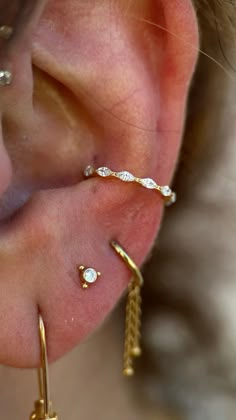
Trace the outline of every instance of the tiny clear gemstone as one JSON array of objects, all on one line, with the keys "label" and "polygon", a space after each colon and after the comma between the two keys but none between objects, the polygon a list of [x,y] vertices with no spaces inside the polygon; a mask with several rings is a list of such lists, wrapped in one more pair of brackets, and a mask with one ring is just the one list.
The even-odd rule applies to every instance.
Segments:
[{"label": "tiny clear gemstone", "polygon": [[5,85],[9,85],[11,83],[12,79],[12,73],[10,71],[4,70],[0,70],[0,85],[5,86]]},{"label": "tiny clear gemstone", "polygon": [[4,25],[0,27],[0,38],[7,40],[10,38],[13,32],[13,31],[12,27],[5,25]]},{"label": "tiny clear gemstone", "polygon": [[154,189],[158,187],[157,183],[153,180],[151,178],[148,178],[144,179],[140,179],[140,183],[145,187],[149,189]]},{"label": "tiny clear gemstone", "polygon": [[97,279],[98,276],[96,271],[92,268],[88,268],[84,270],[83,275],[84,280],[88,283],[94,283]]},{"label": "tiny clear gemstone", "polygon": [[166,201],[166,205],[167,207],[171,206],[171,205],[176,203],[177,199],[177,196],[175,192],[173,192],[170,197],[168,197]]},{"label": "tiny clear gemstone", "polygon": [[161,188],[161,192],[164,197],[170,197],[172,195],[172,191],[170,187],[168,186],[164,186],[162,187]]},{"label": "tiny clear gemstone", "polygon": [[87,166],[85,170],[84,171],[84,175],[87,177],[91,176],[94,172],[94,168],[91,166]]},{"label": "tiny clear gemstone", "polygon": [[122,171],[124,172],[119,172],[115,173],[115,176],[122,180],[123,181],[127,182],[131,182],[135,180],[135,177],[130,173],[126,171]]},{"label": "tiny clear gemstone", "polygon": [[177,196],[175,192],[173,192],[170,199],[171,203],[172,204],[176,203],[177,199]]},{"label": "tiny clear gemstone", "polygon": [[176,202],[177,200],[177,196],[175,192],[173,192],[171,196],[170,196],[166,202],[166,206],[170,206]]},{"label": "tiny clear gemstone", "polygon": [[106,177],[111,175],[112,173],[112,172],[109,168],[105,167],[100,167],[102,168],[99,168],[96,170],[97,174],[103,177]]}]

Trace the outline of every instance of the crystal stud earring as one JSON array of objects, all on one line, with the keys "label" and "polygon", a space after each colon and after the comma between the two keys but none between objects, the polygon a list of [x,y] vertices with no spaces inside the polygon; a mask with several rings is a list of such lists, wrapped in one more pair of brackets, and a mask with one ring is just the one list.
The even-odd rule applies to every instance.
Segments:
[{"label": "crystal stud earring", "polygon": [[127,253],[122,246],[115,241],[111,241],[111,245],[119,257],[120,257],[133,275],[128,287],[128,294],[126,307],[125,328],[124,357],[123,374],[128,377],[134,375],[134,360],[142,355],[141,344],[141,325],[142,321],[141,318],[142,312],[141,308],[142,300],[141,291],[144,282],[142,274],[139,268]]},{"label": "crystal stud earring", "polygon": [[100,278],[101,274],[101,273],[97,271],[93,268],[86,268],[86,267],[82,265],[80,266],[79,267],[79,272],[80,272],[82,288],[85,289],[86,289],[92,284],[96,282],[99,276]]},{"label": "crystal stud earring", "polygon": [[12,80],[12,73],[10,71],[6,70],[0,70],[0,85],[2,86],[6,86],[11,84]]},{"label": "crystal stud earring", "polygon": [[2,25],[4,26],[0,26],[0,38],[6,40],[10,39],[13,33],[13,28],[7,25]]}]

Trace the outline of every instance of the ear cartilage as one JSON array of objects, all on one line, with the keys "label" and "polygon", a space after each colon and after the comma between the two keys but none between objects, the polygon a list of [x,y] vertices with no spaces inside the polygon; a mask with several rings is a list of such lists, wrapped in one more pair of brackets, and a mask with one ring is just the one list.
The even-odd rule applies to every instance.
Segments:
[{"label": "ear cartilage", "polygon": [[99,276],[100,278],[101,274],[101,273],[97,271],[93,268],[89,267],[88,268],[82,265],[80,267],[79,265],[79,270],[81,277],[81,281],[82,287],[83,289],[87,289],[90,285],[96,282]]},{"label": "ear cartilage", "polygon": [[0,68],[0,85],[2,86],[6,86],[11,84],[12,80],[12,73],[8,70],[1,70]]},{"label": "ear cartilage", "polygon": [[158,191],[161,194],[165,201],[166,206],[168,206],[175,203],[177,199],[175,191],[174,193],[169,186],[161,186],[156,183],[153,179],[149,178],[140,178],[135,176],[131,173],[127,171],[117,172],[112,170],[107,167],[101,167],[96,169],[91,166],[87,166],[84,172],[84,176],[88,178],[94,176],[98,176],[102,178],[116,178],[124,182],[129,183],[137,183],[145,188]]},{"label": "ear cartilage", "polygon": [[6,40],[10,39],[13,33],[13,28],[10,26],[6,25],[2,25],[1,27],[0,25],[0,38]]}]

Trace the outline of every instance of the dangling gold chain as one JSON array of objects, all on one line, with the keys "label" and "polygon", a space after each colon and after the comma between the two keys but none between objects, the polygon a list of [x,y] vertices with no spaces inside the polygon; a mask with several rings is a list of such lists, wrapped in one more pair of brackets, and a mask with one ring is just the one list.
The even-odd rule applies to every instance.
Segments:
[{"label": "dangling gold chain", "polygon": [[133,364],[134,358],[141,356],[141,348],[140,344],[141,336],[141,305],[142,301],[141,296],[141,288],[143,284],[143,278],[141,273],[139,269],[136,265],[120,245],[115,242],[110,243],[116,251],[125,262],[133,273],[133,277],[128,287],[128,293],[126,309],[125,330],[124,357],[123,375],[128,376],[132,376],[134,372]]},{"label": "dangling gold chain", "polygon": [[141,336],[141,288],[132,280],[129,285],[127,301],[126,309],[125,330],[124,356],[124,361],[123,374],[126,376],[132,376],[134,373],[133,362],[134,358],[139,357],[141,354],[140,340]]}]

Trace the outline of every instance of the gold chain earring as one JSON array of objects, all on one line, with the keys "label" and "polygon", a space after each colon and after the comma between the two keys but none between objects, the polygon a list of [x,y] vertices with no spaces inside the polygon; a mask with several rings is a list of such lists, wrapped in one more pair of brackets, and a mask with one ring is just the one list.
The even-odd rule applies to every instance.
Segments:
[{"label": "gold chain earring", "polygon": [[41,366],[38,370],[39,390],[40,395],[40,399],[35,402],[35,406],[34,411],[30,417],[30,420],[58,420],[57,413],[53,412],[52,405],[50,399],[49,383],[48,368],[47,350],[46,341],[46,336],[44,323],[40,314],[39,317],[39,332],[41,355]]},{"label": "gold chain earring", "polygon": [[128,287],[128,293],[126,309],[125,330],[124,355],[124,359],[123,374],[126,376],[132,376],[134,373],[134,359],[141,355],[141,347],[140,343],[141,339],[141,304],[142,300],[141,295],[141,289],[143,285],[143,278],[141,273],[138,267],[121,246],[116,242],[112,240],[111,245],[117,253],[122,259],[131,271],[133,275]]}]

